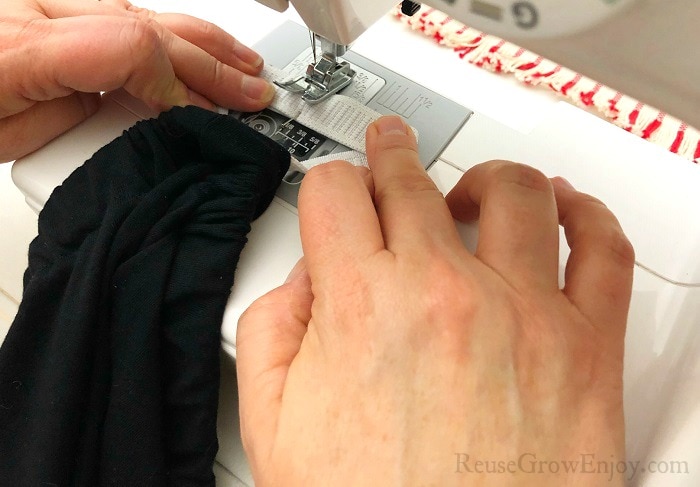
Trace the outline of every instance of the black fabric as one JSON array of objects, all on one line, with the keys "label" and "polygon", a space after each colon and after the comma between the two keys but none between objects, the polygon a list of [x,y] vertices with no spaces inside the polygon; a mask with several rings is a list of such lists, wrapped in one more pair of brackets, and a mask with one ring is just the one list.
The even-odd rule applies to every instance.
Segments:
[{"label": "black fabric", "polygon": [[97,486],[214,485],[212,467],[217,448],[216,419],[219,379],[220,325],[239,256],[252,222],[268,206],[289,164],[289,154],[272,141],[229,116],[218,115],[193,107],[172,109],[155,120],[141,122],[97,153],[55,190],[39,217],[39,235],[30,246],[23,301],[0,353],[0,486]]}]

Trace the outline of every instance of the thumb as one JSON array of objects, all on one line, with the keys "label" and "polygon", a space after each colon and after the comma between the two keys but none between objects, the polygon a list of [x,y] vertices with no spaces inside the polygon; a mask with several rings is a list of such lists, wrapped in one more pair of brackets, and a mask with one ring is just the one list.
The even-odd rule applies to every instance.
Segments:
[{"label": "thumb", "polygon": [[71,95],[37,103],[26,110],[11,116],[0,119],[0,163],[14,160],[24,156],[36,150],[92,115],[98,110],[100,103],[100,95],[95,93],[82,93],[76,92]]},{"label": "thumb", "polygon": [[303,257],[291,271],[286,283],[256,300],[243,314],[238,322],[236,343],[241,431],[244,447],[252,465],[265,465],[263,458],[255,462],[254,457],[265,456],[270,452],[261,451],[264,445],[271,445],[275,435],[283,393],[289,367],[298,353],[310,319],[313,299],[310,280]]}]

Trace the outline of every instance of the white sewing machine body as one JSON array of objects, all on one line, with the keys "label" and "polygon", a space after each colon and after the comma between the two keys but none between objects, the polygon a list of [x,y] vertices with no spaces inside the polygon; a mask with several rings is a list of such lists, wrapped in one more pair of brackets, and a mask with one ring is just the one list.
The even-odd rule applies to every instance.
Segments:
[{"label": "white sewing machine body", "polygon": [[[579,0],[575,2],[567,2],[559,0],[536,0],[524,1],[502,0],[429,0],[425,2],[410,2],[416,4],[425,3],[442,11],[465,24],[481,28],[485,31],[508,39],[525,38],[551,38],[579,32],[590,28],[639,0]],[[285,11],[291,2],[307,27],[314,32],[336,43],[349,45],[353,42],[383,15],[399,2],[391,0],[256,0],[278,11]]]},{"label": "white sewing machine body", "polygon": [[[489,159],[508,159],[530,164],[550,176],[563,175],[579,189],[603,199],[619,218],[637,253],[633,298],[628,328],[625,379],[628,456],[631,460],[687,462],[687,471],[674,475],[638,472],[633,481],[639,485],[700,485],[700,393],[696,386],[700,377],[700,334],[696,330],[700,315],[700,225],[693,224],[700,204],[700,168],[555,97],[549,93],[532,89],[459,61],[451,51],[440,48],[430,40],[414,34],[392,19],[383,18],[356,41],[352,51],[474,111],[429,167],[429,173],[443,192],[449,190],[467,168]],[[296,208],[278,197],[254,225],[237,270],[236,281],[222,325],[223,348],[227,355],[220,415],[220,464],[246,482],[251,482],[237,441],[235,394],[229,386],[235,379],[229,367],[234,357],[237,318],[255,298],[282,283],[301,254]],[[122,93],[108,94],[102,110],[90,120],[13,166],[13,178],[31,206],[39,211],[55,186],[100,148],[138,120],[153,115],[144,106]],[[252,46],[288,18],[297,19],[293,12],[284,15],[248,2],[232,7],[237,13],[222,16],[219,1],[170,7],[214,20],[244,42]],[[263,52],[268,63],[285,62],[273,53]],[[465,228],[465,241],[474,240],[473,228]],[[562,242],[562,269],[569,251]],[[163,10],[155,0],[142,5]]]},{"label": "white sewing machine body", "polygon": [[[700,65],[697,49],[700,38],[700,2],[693,0],[428,0],[423,2],[470,26],[504,38],[637,99],[667,112],[696,127],[700,127]],[[282,12],[291,3],[311,30],[337,44],[350,44],[400,0],[256,0]]]}]

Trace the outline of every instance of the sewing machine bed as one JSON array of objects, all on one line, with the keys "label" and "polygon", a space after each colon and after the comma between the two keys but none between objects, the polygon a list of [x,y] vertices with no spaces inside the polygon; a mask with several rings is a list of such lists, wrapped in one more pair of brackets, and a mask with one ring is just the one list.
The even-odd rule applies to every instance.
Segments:
[{"label": "sewing machine bed", "polygon": [[[369,30],[355,46],[355,51],[387,69],[395,71],[475,113],[438,148],[436,160],[430,164],[429,173],[442,191],[450,190],[465,170],[488,159],[509,159],[533,165],[550,176],[563,175],[579,189],[602,199],[618,216],[638,255],[626,343],[625,388],[628,457],[648,465],[651,461],[685,462],[686,471],[673,475],[639,470],[632,482],[636,485],[700,485],[700,389],[696,388],[700,378],[700,261],[696,256],[700,243],[700,226],[694,224],[700,203],[700,168],[569,104],[461,62],[428,40],[412,34],[388,18]],[[276,198],[266,213],[255,223],[237,269],[236,285],[229,300],[222,325],[223,368],[219,464],[246,483],[253,485],[239,441],[235,385],[236,325],[239,316],[255,298],[282,283],[301,254],[296,207],[281,198]],[[14,164],[13,178],[31,206],[39,211],[55,186],[95,151],[138,120],[151,115],[145,107],[120,91],[108,95],[99,114],[29,157]],[[246,30],[245,15],[223,26],[247,43],[261,39],[258,32]],[[250,6],[253,16],[271,19],[269,33],[280,19],[259,6]],[[419,68],[414,59],[430,57],[432,75]],[[560,266],[562,273],[568,250],[562,238]],[[464,227],[465,240],[474,241],[473,228]],[[267,60],[274,65],[275,53],[268,53]],[[423,133],[421,143],[432,143]],[[386,38],[396,38],[394,45],[387,43]]]}]

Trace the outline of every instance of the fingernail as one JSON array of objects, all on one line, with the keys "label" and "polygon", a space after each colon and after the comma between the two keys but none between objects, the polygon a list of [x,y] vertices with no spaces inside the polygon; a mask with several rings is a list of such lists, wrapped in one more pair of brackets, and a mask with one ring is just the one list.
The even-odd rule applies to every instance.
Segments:
[{"label": "fingernail", "polygon": [[388,135],[397,134],[406,135],[407,131],[405,122],[401,118],[397,116],[384,116],[375,121],[375,125],[380,135]]},{"label": "fingernail", "polygon": [[212,111],[216,111],[216,105],[206,98],[198,93],[188,89],[188,95],[191,103],[202,108]]},{"label": "fingernail", "polygon": [[562,189],[565,189],[571,191],[575,191],[575,189],[573,185],[566,179],[560,176],[559,176],[552,178],[553,185],[554,184]]},{"label": "fingernail", "polygon": [[242,82],[242,89],[244,94],[250,98],[262,101],[263,102],[267,102],[271,101],[275,94],[275,90],[273,86],[265,80],[261,78],[247,75],[245,75]]},{"label": "fingernail", "polygon": [[233,50],[234,54],[241,60],[246,63],[254,67],[260,66],[263,62],[263,58],[256,52],[243,44],[239,42],[235,42]]},{"label": "fingernail", "polygon": [[296,264],[292,269],[289,274],[284,283],[289,283],[302,275],[306,271],[306,267],[304,259],[302,257]]}]

